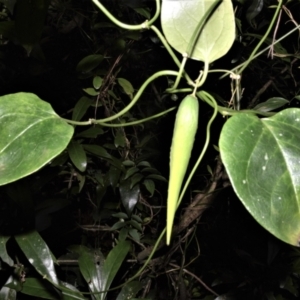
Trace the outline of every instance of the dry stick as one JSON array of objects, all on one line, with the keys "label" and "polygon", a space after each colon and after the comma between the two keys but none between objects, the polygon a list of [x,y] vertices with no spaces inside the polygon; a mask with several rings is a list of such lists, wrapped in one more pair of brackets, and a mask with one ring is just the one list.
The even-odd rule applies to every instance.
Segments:
[{"label": "dry stick", "polygon": [[[175,226],[172,235],[175,236],[177,235],[185,229],[194,221],[202,215],[207,208],[209,208],[217,193],[213,191],[215,191],[222,176],[223,170],[223,166],[219,158],[217,164],[215,168],[213,179],[210,185],[204,193],[200,193],[195,196],[191,204],[186,208],[185,212],[182,217],[179,225]],[[137,256],[137,261],[141,261],[148,257],[152,251],[153,245],[141,251]],[[165,245],[165,239],[162,239],[157,249],[157,250],[161,248]]]},{"label": "dry stick", "polygon": [[[263,87],[259,90],[253,99],[251,100],[249,105],[248,108],[253,108],[256,104],[260,95],[262,95],[266,90],[273,82],[273,79],[271,79],[266,83],[265,83]],[[289,68],[287,65],[280,73],[280,74],[284,74],[285,72],[289,70]],[[291,65],[299,59],[295,58],[291,63]]]}]

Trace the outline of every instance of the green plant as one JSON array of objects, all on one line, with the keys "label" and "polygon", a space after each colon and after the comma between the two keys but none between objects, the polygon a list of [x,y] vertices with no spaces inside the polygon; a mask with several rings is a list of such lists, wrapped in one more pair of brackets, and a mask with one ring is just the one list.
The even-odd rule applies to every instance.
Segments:
[{"label": "green plant", "polygon": [[[153,197],[157,184],[165,178],[147,161],[150,153],[145,153],[138,146],[139,135],[131,127],[138,128],[146,122],[159,118],[175,109],[174,107],[147,116],[133,115],[131,111],[153,81],[160,77],[175,77],[174,83],[165,90],[166,94],[194,93],[184,97],[180,105],[177,118],[182,117],[184,107],[197,116],[198,98],[214,110],[207,124],[205,143],[197,160],[183,185],[185,172],[190,155],[196,129],[196,120],[184,119],[184,125],[193,126],[193,133],[183,127],[174,128],[173,143],[184,143],[182,151],[171,153],[171,169],[168,207],[167,244],[169,244],[175,211],[181,203],[185,193],[210,143],[210,128],[218,113],[229,118],[223,127],[219,140],[220,155],[231,183],[237,195],[251,215],[265,228],[278,238],[292,245],[299,246],[299,150],[294,141],[299,134],[300,111],[296,108],[285,109],[277,113],[271,111],[283,107],[288,101],[283,98],[273,98],[248,109],[241,109],[242,87],[242,72],[261,54],[277,45],[280,40],[269,42],[268,37],[283,6],[281,0],[276,6],[276,10],[269,26],[245,61],[232,70],[212,69],[212,63],[226,54],[234,43],[236,26],[232,2],[228,0],[199,2],[163,1],[162,8],[157,0],[155,14],[150,20],[138,25],[129,25],[119,21],[98,0],[93,0],[96,6],[116,25],[123,29],[134,31],[148,29],[155,32],[179,70],[161,70],[150,76],[136,92],[130,81],[122,77],[117,77],[120,70],[115,70],[116,63],[109,69],[102,65],[106,57],[104,53],[87,55],[77,64],[76,72],[90,84],[84,91],[87,95],[81,98],[73,108],[71,120],[63,118],[56,114],[49,104],[30,93],[19,93],[0,97],[1,117],[0,169],[1,173],[0,184],[5,185],[34,173],[47,164],[61,167],[59,176],[68,178],[70,183],[67,194],[77,195],[91,184],[96,186],[91,202],[93,206],[93,221],[97,222],[107,218],[119,218],[109,229],[112,233],[118,230],[118,239],[112,239],[111,249],[103,252],[84,245],[69,247],[69,251],[76,256],[79,270],[85,281],[84,286],[89,290],[86,294],[71,284],[59,280],[54,266],[58,262],[36,230],[15,235],[14,239],[33,267],[44,280],[29,278],[24,281],[23,268],[17,265],[17,279],[14,275],[6,285],[12,292],[22,290],[26,294],[52,299],[59,297],[69,299],[85,299],[85,294],[95,299],[104,299],[125,258],[135,243],[140,244],[144,226],[148,221],[144,207],[138,207],[138,197]],[[135,280],[147,267],[156,250],[164,245],[163,238],[167,229],[162,229],[158,239],[147,243],[153,247],[142,267],[126,279],[118,298],[135,297],[143,285]],[[232,98],[228,106],[221,96],[204,90],[203,85],[214,71],[230,75]],[[204,193],[205,196],[192,203],[191,208],[203,205],[216,188],[214,184],[221,173],[218,164],[215,171],[210,170],[212,183]],[[203,61],[203,67],[198,78],[193,81],[187,71],[186,64],[189,59]],[[184,216],[174,230],[174,237],[203,213],[195,208],[189,219]],[[14,265],[5,248],[10,237],[2,237],[1,257],[9,267]],[[115,212],[119,205],[118,201],[102,202],[103,198],[108,195],[113,199],[116,194],[118,190],[124,211]],[[29,54],[40,34],[36,33],[34,40],[20,42]],[[118,48],[119,57],[124,56],[125,44],[121,38],[114,46],[112,52]],[[247,20],[252,24],[259,12],[247,12]],[[153,24],[160,15],[164,36]],[[181,63],[169,44],[184,56]],[[176,189],[172,180],[173,172],[178,173]],[[181,261],[180,281],[183,277],[185,261]],[[94,115],[87,121],[80,121],[87,115],[91,116],[91,107]],[[257,53],[262,43],[267,43],[267,48]],[[147,15],[148,10],[138,10],[141,15]],[[104,162],[106,166],[99,171],[99,165]],[[91,126],[86,130],[81,130],[80,126]],[[187,15],[191,18],[188,27],[186,21]],[[298,24],[287,35],[298,29]],[[111,134],[105,138],[106,129]],[[216,104],[218,99],[223,105]],[[186,239],[186,250],[189,243]]]}]

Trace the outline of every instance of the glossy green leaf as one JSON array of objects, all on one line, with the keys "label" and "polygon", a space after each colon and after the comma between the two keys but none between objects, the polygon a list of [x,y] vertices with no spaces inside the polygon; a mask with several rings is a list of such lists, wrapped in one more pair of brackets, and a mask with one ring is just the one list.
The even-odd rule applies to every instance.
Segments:
[{"label": "glossy green leaf", "polygon": [[293,245],[300,246],[300,145],[299,141],[300,133],[300,110],[295,108],[289,108],[269,118],[260,119],[251,114],[238,114],[229,119],[225,124],[222,130],[219,142],[221,157],[236,194],[253,217],[265,228],[278,238]]},{"label": "glossy green leaf", "polygon": [[123,286],[122,289],[116,299],[117,300],[124,300],[133,299],[139,291],[143,288],[143,284],[141,282],[137,281],[131,281]]},{"label": "glossy green leaf", "polygon": [[22,293],[28,295],[41,298],[44,299],[51,299],[56,300],[58,297],[58,295],[50,284],[46,281],[42,279],[34,278],[26,278],[25,282],[23,284]]},{"label": "glossy green leaf", "polygon": [[95,76],[93,79],[93,86],[96,90],[100,89],[101,85],[102,85],[103,79],[99,76]]},{"label": "glossy green leaf", "polygon": [[[231,47],[235,37],[235,31],[234,12],[231,0],[224,0],[220,2],[217,0],[209,0],[193,1],[179,0],[175,1],[171,0],[163,0],[161,15],[162,28],[168,42],[173,47],[182,54],[187,53],[190,58],[203,61],[210,63],[226,54]],[[190,43],[193,39],[195,35],[193,50],[189,51],[192,45]],[[214,7],[216,8],[208,19],[208,16]],[[199,30],[201,26],[202,29],[198,35]],[[208,20],[205,24],[204,20]]]},{"label": "glossy green leaf", "polygon": [[18,93],[0,97],[0,137],[0,186],[24,177],[35,172],[63,151],[67,146],[73,134],[74,130],[73,126],[70,126],[55,113],[49,103],[43,101],[33,94],[29,93]]},{"label": "glossy green leaf", "polygon": [[[122,264],[130,249],[131,245],[128,241],[119,241],[119,242],[109,253],[105,261],[103,268],[102,278],[103,280],[103,290],[107,290],[110,286],[118,271]],[[104,300],[106,296],[106,292],[101,294],[101,299]]]},{"label": "glossy green leaf", "polygon": [[71,160],[76,168],[80,171],[83,172],[86,170],[87,164],[87,159],[86,154],[81,144],[73,140],[69,145],[67,149]]},{"label": "glossy green leaf", "polygon": [[32,49],[39,41],[43,30],[46,17],[50,0],[24,0],[22,1],[17,1],[15,9],[16,12],[15,17],[15,23],[16,33],[19,41],[22,46],[26,49],[28,54],[30,53]]},{"label": "glossy green leaf", "polygon": [[87,73],[91,71],[97,67],[103,60],[103,55],[97,54],[92,54],[94,55],[89,55],[83,58],[78,64],[76,68],[77,73],[78,72]]},{"label": "glossy green leaf", "polygon": [[273,97],[275,98],[271,98],[264,102],[260,103],[253,108],[253,109],[265,112],[271,111],[279,108],[283,106],[288,104],[289,102],[289,101],[283,98],[277,97]]},{"label": "glossy green leaf", "polygon": [[127,79],[121,78],[117,78],[118,83],[122,88],[126,94],[130,96],[131,98],[133,97],[134,89],[132,85]]},{"label": "glossy green leaf", "polygon": [[0,254],[1,260],[10,266],[13,266],[14,264],[13,260],[11,258],[8,254],[7,252],[6,245],[7,242],[10,238],[10,236],[5,236],[1,235],[0,238]]},{"label": "glossy green leaf", "polygon": [[120,183],[119,189],[122,203],[128,215],[130,216],[139,198],[139,196],[140,190],[138,185],[137,185],[132,188],[130,188],[131,184],[131,180],[129,179]]},{"label": "glossy green leaf", "polygon": [[30,231],[32,232],[27,232],[23,234],[15,236],[16,241],[28,260],[42,277],[47,279],[55,284],[59,284],[59,283],[54,266],[54,263],[52,255],[47,245],[39,234],[39,233],[35,231]]},{"label": "glossy green leaf", "polygon": [[88,109],[91,105],[92,104],[92,100],[85,96],[84,96],[79,99],[74,108],[72,114],[72,120],[79,121],[82,119],[82,118],[86,113]]},{"label": "glossy green leaf", "polygon": [[[80,249],[78,261],[78,264],[81,272],[88,285],[91,292],[98,292],[103,290],[103,273],[102,268],[103,270],[104,257],[100,250],[90,249],[84,246],[80,246],[79,249]],[[94,294],[94,299],[102,299],[101,294]]]}]

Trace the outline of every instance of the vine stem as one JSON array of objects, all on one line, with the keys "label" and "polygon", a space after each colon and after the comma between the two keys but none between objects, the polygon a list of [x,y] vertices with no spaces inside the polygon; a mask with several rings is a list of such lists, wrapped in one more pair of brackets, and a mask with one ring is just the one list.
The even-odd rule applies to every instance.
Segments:
[{"label": "vine stem", "polygon": [[156,21],[160,14],[161,9],[160,0],[155,0],[156,2],[156,10],[155,14],[150,20],[146,20],[144,23],[137,25],[132,25],[124,23],[120,21],[116,18],[97,0],[92,0],[92,1],[108,18],[115,24],[121,28],[129,30],[136,30],[149,29],[149,26],[153,24]]}]

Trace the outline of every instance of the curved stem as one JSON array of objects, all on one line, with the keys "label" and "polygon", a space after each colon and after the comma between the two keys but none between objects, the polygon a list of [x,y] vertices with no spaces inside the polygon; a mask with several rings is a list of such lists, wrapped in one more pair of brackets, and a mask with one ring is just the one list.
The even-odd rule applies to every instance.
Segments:
[{"label": "curved stem", "polygon": [[145,89],[151,82],[159,77],[164,76],[168,76],[166,75],[173,76],[177,76],[178,72],[177,71],[165,70],[164,71],[160,71],[154,74],[145,81],[136,94],[132,100],[129,105],[128,105],[122,110],[116,114],[110,117],[102,119],[97,120],[96,119],[94,123],[96,124],[100,124],[104,122],[105,123],[114,120],[118,118],[130,110],[133,106],[138,100],[144,91]]},{"label": "curved stem", "polygon": [[149,29],[149,26],[154,23],[157,19],[159,17],[161,8],[160,5],[160,0],[155,0],[156,2],[156,10],[155,15],[148,21],[147,19],[144,23],[137,25],[132,25],[126,24],[120,21],[111,14],[99,1],[100,0],[92,0],[95,5],[115,24],[121,28],[129,30],[136,30]]},{"label": "curved stem", "polygon": [[114,124],[110,124],[102,122],[100,123],[101,122],[96,123],[106,127],[120,127],[133,126],[141,124],[148,121],[162,116],[176,109],[176,107],[173,107],[169,109],[159,113],[150,117],[149,117],[139,120],[126,123]]},{"label": "curved stem", "polygon": [[[172,58],[175,63],[179,68],[181,67],[181,63],[177,57],[163,35],[162,34],[153,24],[151,27],[150,25],[150,29],[154,31],[166,49]],[[183,75],[186,79],[188,83],[188,84],[192,85],[193,83],[193,82],[186,72],[184,70]]]}]

